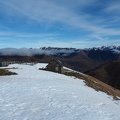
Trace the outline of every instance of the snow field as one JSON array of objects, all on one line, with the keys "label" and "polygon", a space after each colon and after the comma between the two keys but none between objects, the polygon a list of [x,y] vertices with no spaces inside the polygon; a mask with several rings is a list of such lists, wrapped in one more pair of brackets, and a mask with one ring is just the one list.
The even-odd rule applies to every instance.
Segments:
[{"label": "snow field", "polygon": [[95,91],[95,90],[86,86],[85,85],[83,81],[75,78],[55,73],[39,70],[37,69],[40,67],[45,67],[45,64],[37,64],[32,66],[28,65],[24,65],[14,64],[9,66],[9,68],[15,67],[19,69],[11,69],[9,70],[18,73],[18,75],[6,76],[4,76],[0,77],[0,120],[97,120],[120,120],[120,113],[119,115],[120,108],[120,101],[113,101],[112,98],[104,93]]}]

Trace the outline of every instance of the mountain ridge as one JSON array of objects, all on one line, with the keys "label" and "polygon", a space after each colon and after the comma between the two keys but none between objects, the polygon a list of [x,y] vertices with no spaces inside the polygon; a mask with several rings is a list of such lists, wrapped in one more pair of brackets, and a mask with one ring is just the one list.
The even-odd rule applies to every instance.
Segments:
[{"label": "mountain ridge", "polygon": [[37,54],[42,55],[40,54],[51,55],[55,55],[59,54],[57,55],[61,54],[62,56],[66,56],[72,53],[77,53],[83,51],[89,51],[93,50],[98,51],[98,50],[105,51],[110,51],[116,54],[120,54],[120,45],[118,46],[113,45],[111,46],[103,46],[99,47],[87,48],[82,49],[72,48],[66,48],[52,47],[48,47],[32,48],[18,48],[20,49],[16,48],[4,48],[0,49],[0,55],[3,56],[7,55],[12,56],[12,55],[25,56],[32,56]]},{"label": "mountain ridge", "polygon": [[[55,48],[49,47],[37,48],[26,49],[28,48],[14,49],[10,48],[6,49],[0,49],[0,61],[7,61],[32,62],[41,62],[46,63],[50,62],[51,58],[53,57],[62,61],[66,67],[82,72],[84,72],[92,69],[98,66],[108,62],[113,61],[120,60],[120,54],[113,51],[115,51],[115,50],[119,51],[120,50],[120,46],[116,46],[111,47],[112,46],[108,47],[102,47],[94,48],[84,49],[66,48]],[[5,54],[1,54],[2,51]],[[11,54],[12,51],[15,54]]]},{"label": "mountain ridge", "polygon": [[115,88],[120,90],[120,59],[119,61],[115,61],[104,64],[99,66],[92,70],[88,71],[87,71],[84,73],[92,76],[100,80],[109,85],[110,85]]}]

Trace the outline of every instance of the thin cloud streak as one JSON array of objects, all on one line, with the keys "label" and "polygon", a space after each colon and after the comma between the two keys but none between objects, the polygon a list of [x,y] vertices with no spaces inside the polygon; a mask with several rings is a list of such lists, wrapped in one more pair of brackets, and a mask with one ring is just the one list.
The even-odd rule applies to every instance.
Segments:
[{"label": "thin cloud streak", "polygon": [[105,12],[107,12],[111,14],[113,13],[116,14],[120,15],[120,1],[113,1],[111,2],[107,5],[107,6],[105,10]]},{"label": "thin cloud streak", "polygon": [[4,36],[8,37],[6,36],[14,36],[12,35],[19,37],[19,38],[22,37],[27,38],[25,37],[29,38],[34,37],[40,37],[38,38],[42,37],[46,37],[59,36],[60,34],[55,33],[57,34],[51,33],[40,33],[38,34],[34,33],[36,34],[30,33],[24,33],[10,32],[0,32],[0,37]]},{"label": "thin cloud streak", "polygon": [[[48,22],[52,24],[52,23],[56,22],[60,22],[69,26],[73,27],[77,29],[82,29],[91,32],[95,34],[104,35],[110,35],[108,36],[115,35],[120,35],[119,29],[115,29],[107,28],[104,27],[104,23],[102,26],[95,23],[90,22],[88,17],[86,20],[86,17],[83,12],[79,12],[79,15],[72,11],[73,10],[65,7],[66,6],[61,6],[57,4],[57,2],[52,1],[52,2],[45,0],[36,1],[30,0],[28,4],[28,1],[21,0],[20,2],[13,0],[12,1],[12,3],[10,0],[8,1],[7,2],[7,6],[8,4],[11,8],[12,6],[15,11],[16,9],[15,13],[19,12],[23,15],[24,15],[31,18],[30,19],[36,20],[43,23],[47,21]],[[84,6],[86,5],[84,2]],[[6,4],[5,1],[4,4]],[[10,11],[13,12],[13,10]],[[89,16],[92,17],[92,16],[93,15]],[[11,14],[13,14],[12,12]],[[90,2],[89,3],[90,5]],[[88,3],[87,4],[88,6]],[[35,9],[32,9],[33,8]]]},{"label": "thin cloud streak", "polygon": [[[118,2],[117,0],[117,6],[115,0],[114,2],[110,0],[110,1],[105,2],[105,3],[102,8],[96,9],[96,14],[98,10],[98,15],[91,14],[95,12],[95,11],[90,12],[88,8],[96,7],[97,3],[100,7],[103,3],[99,4],[100,0],[89,0],[91,1],[85,0],[70,0],[72,1],[67,0],[63,2],[60,0],[50,0],[52,1],[46,0],[22,0],[18,1],[14,0],[0,0],[0,2],[2,5],[0,8],[0,13],[4,15],[5,14],[6,15],[6,19],[10,19],[14,24],[14,18],[21,18],[21,20],[25,20],[26,22],[27,23],[32,24],[37,22],[38,25],[48,26],[49,25],[48,29],[52,30],[51,29],[51,26],[55,24],[59,24],[61,25],[57,28],[60,29],[63,27],[63,30],[71,28],[73,30],[84,31],[87,37],[79,40],[77,38],[73,39],[73,42],[71,39],[71,43],[65,42],[60,38],[61,39],[54,38],[57,36],[61,36],[62,38],[62,34],[57,31],[54,33],[47,32],[49,33],[44,32],[39,34],[38,32],[36,33],[30,33],[30,30],[25,33],[19,32],[15,32],[11,30],[5,32],[1,30],[0,35],[0,37],[6,36],[13,36],[18,38],[18,40],[22,38],[26,39],[27,38],[33,38],[33,41],[37,39],[35,42],[32,42],[28,45],[39,45],[37,44],[43,45],[42,41],[44,41],[44,45],[49,46],[60,46],[58,45],[65,46],[70,46],[75,45],[73,46],[79,47],[78,46],[77,42],[81,44],[81,46],[85,46],[84,42],[83,41],[87,44],[91,43],[91,45],[98,45],[98,41],[101,45],[103,43],[99,41],[106,41],[106,44],[109,43],[109,37],[112,36],[120,36],[120,26],[116,27],[120,20],[119,14],[120,12],[120,8],[118,7],[120,4],[119,0]],[[26,28],[28,24],[25,24],[24,28]],[[54,42],[54,39],[56,39],[57,42]],[[111,38],[111,43],[113,43],[113,41]],[[118,11],[115,13],[116,9]],[[45,39],[47,41],[49,42],[45,42]],[[89,39],[88,41],[85,39]],[[27,40],[26,43],[27,45]]]},{"label": "thin cloud streak", "polygon": [[[19,48],[25,47],[29,48],[33,47],[31,48],[47,47],[54,47],[67,48],[65,47],[70,48],[80,48],[80,49],[93,47],[97,46],[101,46],[116,45],[120,45],[120,39],[114,39],[110,40],[106,38],[102,38],[99,36],[94,36],[97,38],[93,39],[92,37],[92,40],[88,38],[88,39],[72,40],[68,42],[68,41],[57,40],[56,38],[56,40],[52,39],[53,40],[43,39],[39,39],[35,41],[32,40],[26,41],[22,39],[18,39],[18,40],[15,39],[10,42],[9,43],[7,39],[2,39],[4,40],[0,41],[1,45],[0,43],[0,48],[6,48],[14,46],[14,47]],[[43,43],[44,40],[44,45]],[[17,41],[17,45],[16,43]],[[8,42],[5,42],[6,41]]]}]

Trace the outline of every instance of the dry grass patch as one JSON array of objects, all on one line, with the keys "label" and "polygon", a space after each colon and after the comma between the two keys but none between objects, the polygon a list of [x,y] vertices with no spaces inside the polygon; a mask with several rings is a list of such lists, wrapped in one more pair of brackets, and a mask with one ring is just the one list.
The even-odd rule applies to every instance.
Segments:
[{"label": "dry grass patch", "polygon": [[16,75],[16,73],[14,72],[9,71],[5,69],[0,69],[0,76],[11,75]]},{"label": "dry grass patch", "polygon": [[84,74],[82,74],[78,72],[74,72],[69,70],[70,71],[66,71],[64,74],[69,76],[73,76],[80,79],[83,79],[87,86],[94,88],[96,91],[101,91],[107,93],[108,95],[112,95],[114,99],[118,100],[119,98],[120,100],[120,90],[114,88],[109,85],[108,85],[103,82],[102,82],[99,80],[91,76]]}]

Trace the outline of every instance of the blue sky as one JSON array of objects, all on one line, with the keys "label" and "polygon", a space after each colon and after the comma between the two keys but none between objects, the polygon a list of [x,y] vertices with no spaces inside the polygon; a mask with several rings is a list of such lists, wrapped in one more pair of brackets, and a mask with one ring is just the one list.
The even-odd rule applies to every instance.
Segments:
[{"label": "blue sky", "polygon": [[120,0],[0,0],[0,48],[12,47],[19,48],[25,47],[30,48],[49,46],[54,47],[65,47],[86,48],[99,46],[106,45],[120,45]]}]

